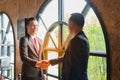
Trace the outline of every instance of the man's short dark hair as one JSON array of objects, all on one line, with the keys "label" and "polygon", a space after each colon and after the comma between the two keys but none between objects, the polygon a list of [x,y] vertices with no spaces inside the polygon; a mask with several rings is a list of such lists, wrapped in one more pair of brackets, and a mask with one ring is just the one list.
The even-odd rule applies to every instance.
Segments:
[{"label": "man's short dark hair", "polygon": [[76,24],[78,26],[83,27],[84,25],[84,18],[82,14],[78,13],[74,13],[70,15],[72,16],[68,19],[70,20]]},{"label": "man's short dark hair", "polygon": [[37,19],[35,17],[31,17],[29,18],[25,18],[25,22],[26,26],[28,25],[30,21],[35,20]]}]

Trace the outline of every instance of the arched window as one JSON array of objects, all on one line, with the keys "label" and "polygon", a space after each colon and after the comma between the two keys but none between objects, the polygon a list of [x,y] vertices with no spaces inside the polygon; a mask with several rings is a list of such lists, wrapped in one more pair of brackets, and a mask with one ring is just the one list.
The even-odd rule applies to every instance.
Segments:
[{"label": "arched window", "polygon": [[14,39],[12,26],[10,20],[6,14],[4,13],[0,13],[0,73],[1,71],[0,76],[2,76],[6,79],[13,80],[14,78]]},{"label": "arched window", "polygon": [[[106,56],[107,56],[106,50],[106,46],[104,33],[102,27],[105,25],[102,25],[95,13],[88,3],[87,1],[83,0],[47,0],[49,1],[45,1],[43,5],[40,9],[36,17],[37,17],[38,21],[39,21],[40,27],[38,35],[44,42],[44,52],[46,59],[49,59],[58,57],[64,54],[64,50],[66,49],[67,42],[69,42],[70,38],[70,36],[67,27],[67,22],[70,16],[70,14],[77,12],[81,13],[84,15],[85,19],[85,25],[84,30],[89,40],[90,44],[90,55],[88,67],[88,72],[89,80],[107,80],[107,60]],[[61,65],[58,65],[54,66],[50,66],[48,69],[48,80],[58,80],[60,79],[61,71]]]}]

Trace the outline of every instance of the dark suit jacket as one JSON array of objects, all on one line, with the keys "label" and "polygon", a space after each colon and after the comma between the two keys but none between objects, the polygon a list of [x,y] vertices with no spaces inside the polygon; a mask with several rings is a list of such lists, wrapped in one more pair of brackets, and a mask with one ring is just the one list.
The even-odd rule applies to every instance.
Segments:
[{"label": "dark suit jacket", "polygon": [[[20,56],[23,63],[22,66],[22,74],[23,76],[32,77],[37,77],[40,73],[41,75],[41,70],[40,69],[35,67],[35,65],[37,61],[42,59],[42,54],[40,54],[42,53],[38,54],[33,44],[33,40],[32,37],[31,37],[28,35],[23,37],[20,39]],[[41,43],[41,40],[38,38],[37,38],[39,43]]]},{"label": "dark suit jacket", "polygon": [[62,77],[63,80],[88,80],[87,73],[87,67],[89,55],[89,43],[86,36],[85,35],[83,31],[82,31],[78,33],[70,42],[68,46],[64,56],[62,57],[58,57],[60,58],[50,60],[50,62],[53,66],[54,65],[58,63],[63,62]]}]

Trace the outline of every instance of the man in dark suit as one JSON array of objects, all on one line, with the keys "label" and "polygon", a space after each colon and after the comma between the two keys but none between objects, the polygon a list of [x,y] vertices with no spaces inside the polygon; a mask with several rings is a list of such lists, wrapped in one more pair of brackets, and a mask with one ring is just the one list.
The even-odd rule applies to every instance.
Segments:
[{"label": "man in dark suit", "polygon": [[[42,44],[41,39],[39,39],[36,35],[36,34],[38,30],[38,24],[37,20],[33,17],[29,18],[26,20],[26,35],[20,39],[20,56],[23,63],[22,66],[22,80],[42,80],[42,76],[43,74],[41,68],[42,64],[41,66],[42,61],[41,60],[43,59],[42,50]],[[44,68],[43,66],[42,68]]]},{"label": "man in dark suit", "polygon": [[71,40],[67,48],[63,57],[58,57],[60,58],[48,60],[48,63],[52,65],[53,65],[57,64],[61,62],[63,63],[62,76],[62,80],[88,80],[87,72],[87,68],[89,55],[89,43],[87,38],[83,31],[84,21],[84,17],[79,13],[73,13],[70,18],[69,21],[69,25],[68,23],[70,33],[74,36]]}]

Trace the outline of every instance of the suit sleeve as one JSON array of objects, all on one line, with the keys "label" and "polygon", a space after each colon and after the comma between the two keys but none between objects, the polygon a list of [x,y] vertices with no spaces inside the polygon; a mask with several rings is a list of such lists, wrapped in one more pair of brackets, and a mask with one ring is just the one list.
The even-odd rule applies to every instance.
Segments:
[{"label": "suit sleeve", "polygon": [[50,60],[50,63],[52,66],[60,63],[63,61],[63,56],[53,59]]},{"label": "suit sleeve", "polygon": [[29,57],[28,56],[28,49],[27,44],[28,46],[28,42],[27,38],[23,37],[20,39],[20,47],[19,45],[20,52],[20,56],[23,63],[30,65],[34,67],[35,67],[35,65],[37,61],[37,60],[32,59]]}]

